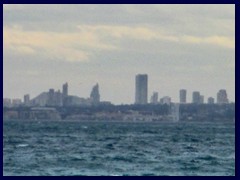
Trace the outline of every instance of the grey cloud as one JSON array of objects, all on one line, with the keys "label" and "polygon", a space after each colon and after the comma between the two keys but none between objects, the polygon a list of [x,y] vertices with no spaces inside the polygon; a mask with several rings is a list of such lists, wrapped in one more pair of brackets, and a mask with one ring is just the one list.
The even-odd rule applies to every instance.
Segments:
[{"label": "grey cloud", "polygon": [[[214,96],[219,88],[227,88],[231,100],[235,100],[235,76],[234,72],[235,66],[235,47],[231,46],[235,39],[235,22],[234,5],[32,5],[14,6],[10,5],[4,8],[4,26],[16,32],[15,40],[24,33],[36,37],[40,34],[44,40],[45,44],[40,41],[27,41],[19,38],[19,42],[13,41],[10,49],[4,45],[4,96],[15,97],[22,97],[24,93],[29,93],[33,96],[52,87],[56,89],[61,87],[62,82],[68,81],[70,86],[70,93],[84,97],[88,96],[92,85],[99,81],[102,99],[109,100],[115,103],[132,103],[134,99],[134,76],[139,73],[149,73],[149,94],[156,90],[160,92],[160,96],[167,95],[171,96],[173,100],[178,100],[178,89],[183,88],[188,89],[189,97],[192,90],[199,90],[207,96]],[[63,56],[71,55],[76,49],[87,54],[88,61],[80,61],[68,62]],[[89,39],[81,38],[80,33],[85,32],[92,33]],[[65,46],[72,50],[68,52],[59,52]],[[51,56],[54,49],[59,56]],[[37,52],[31,54],[31,48]],[[78,55],[72,58],[77,59]],[[68,43],[63,43],[64,39]],[[37,44],[41,42],[41,46]],[[18,91],[14,90],[18,87]]]},{"label": "grey cloud", "polygon": [[[42,23],[55,24],[55,25],[63,23],[69,24],[73,23],[94,24],[133,24],[151,24],[154,26],[163,26],[166,28],[176,25],[183,27],[196,21],[203,29],[205,24],[212,25],[205,21],[210,21],[225,20],[223,21],[233,20],[234,16],[234,5],[23,5],[24,8],[20,8],[9,10],[4,9],[4,24],[15,23],[29,24],[29,22],[36,23],[34,22]],[[174,29],[177,31],[181,29]],[[13,4],[8,6],[14,6]]]}]

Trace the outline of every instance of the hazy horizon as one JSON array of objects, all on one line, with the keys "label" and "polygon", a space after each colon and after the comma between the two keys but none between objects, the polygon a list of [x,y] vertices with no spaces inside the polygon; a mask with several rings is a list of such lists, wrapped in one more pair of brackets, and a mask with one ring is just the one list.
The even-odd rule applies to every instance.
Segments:
[{"label": "hazy horizon", "polygon": [[179,89],[187,89],[187,102],[192,102],[192,91],[199,91],[204,97],[204,102],[211,96],[215,98],[219,89],[226,89],[230,102],[235,102],[235,5],[231,4],[217,5],[152,5],[92,5],[18,5],[3,5],[3,98],[23,98],[23,94],[30,94],[31,98],[35,97],[51,88],[62,90],[62,84],[68,82],[70,95],[76,95],[84,98],[89,97],[92,87],[98,82],[102,101],[110,101],[114,104],[133,104],[135,99],[135,74],[148,74],[148,102],[154,90],[159,93],[159,97],[170,96],[173,102],[179,102]]}]

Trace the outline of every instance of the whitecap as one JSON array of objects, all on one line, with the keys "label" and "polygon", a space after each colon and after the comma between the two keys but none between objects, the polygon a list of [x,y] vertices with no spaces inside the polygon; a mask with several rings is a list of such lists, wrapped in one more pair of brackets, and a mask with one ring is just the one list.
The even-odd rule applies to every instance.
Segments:
[{"label": "whitecap", "polygon": [[20,144],[16,145],[16,147],[26,147],[30,145],[27,144]]},{"label": "whitecap", "polygon": [[114,174],[110,174],[110,176],[120,176],[122,175]]}]

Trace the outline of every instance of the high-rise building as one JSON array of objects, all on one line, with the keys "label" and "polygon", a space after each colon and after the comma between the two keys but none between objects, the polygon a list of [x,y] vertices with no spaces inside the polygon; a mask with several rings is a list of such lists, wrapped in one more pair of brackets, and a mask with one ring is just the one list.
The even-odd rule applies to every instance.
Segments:
[{"label": "high-rise building", "polygon": [[98,82],[92,89],[90,96],[90,98],[93,104],[96,105],[100,103],[100,98],[99,87]]},{"label": "high-rise building", "polygon": [[58,106],[62,106],[63,105],[62,94],[60,91],[61,90],[59,90],[55,92],[55,105]]},{"label": "high-rise building", "polygon": [[223,89],[219,90],[219,92],[217,94],[217,103],[219,104],[228,103],[227,93],[225,89]]},{"label": "high-rise building", "polygon": [[198,103],[203,104],[204,104],[204,96],[202,95],[200,95],[200,102]]},{"label": "high-rise building", "polygon": [[24,104],[25,106],[29,106],[30,104],[30,96],[31,95],[28,94],[24,95]]},{"label": "high-rise building", "polygon": [[208,100],[208,104],[214,104],[214,98],[213,97],[209,97]]},{"label": "high-rise building", "polygon": [[180,103],[186,103],[186,101],[187,91],[185,89],[181,89],[179,92]]},{"label": "high-rise building", "polygon": [[136,74],[135,83],[135,104],[147,104],[148,100],[148,75],[146,74],[138,74],[137,76]]},{"label": "high-rise building", "polygon": [[62,90],[62,94],[63,98],[66,98],[68,95],[68,84],[67,81],[64,85],[63,83]]},{"label": "high-rise building", "polygon": [[158,93],[157,92],[153,92],[153,96],[152,94],[150,101],[152,104],[157,104],[158,102]]},{"label": "high-rise building", "polygon": [[200,92],[196,91],[194,91],[192,95],[192,103],[200,104],[198,103],[200,103]]},{"label": "high-rise building", "polygon": [[62,102],[64,106],[67,104],[68,90],[68,84],[67,81],[64,85],[63,83],[62,90]]},{"label": "high-rise building", "polygon": [[49,106],[55,106],[55,98],[54,93],[55,95],[54,89],[49,89],[48,95],[48,99],[47,104]]}]

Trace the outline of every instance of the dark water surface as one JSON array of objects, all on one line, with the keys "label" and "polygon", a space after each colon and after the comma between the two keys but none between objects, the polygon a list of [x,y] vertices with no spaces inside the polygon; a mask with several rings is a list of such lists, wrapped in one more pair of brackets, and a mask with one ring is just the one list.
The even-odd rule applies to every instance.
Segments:
[{"label": "dark water surface", "polygon": [[168,175],[172,176],[187,175],[235,175],[235,124],[231,123],[216,122],[212,123],[205,122],[199,123],[194,122],[164,123],[131,123],[123,122],[119,123],[115,122],[79,122],[57,121],[3,121],[3,176],[14,175],[71,175],[131,175]]}]

